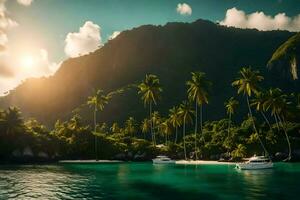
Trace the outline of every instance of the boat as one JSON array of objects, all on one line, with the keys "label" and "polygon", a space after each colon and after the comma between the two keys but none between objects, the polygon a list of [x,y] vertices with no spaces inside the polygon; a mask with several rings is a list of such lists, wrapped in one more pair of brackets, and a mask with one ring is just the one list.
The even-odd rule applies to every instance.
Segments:
[{"label": "boat", "polygon": [[158,156],[154,159],[152,159],[154,165],[155,164],[175,164],[176,161],[171,159],[172,158],[170,158],[166,156]]},{"label": "boat", "polygon": [[268,169],[273,168],[273,163],[270,159],[270,158],[263,156],[253,156],[246,162],[242,163],[238,163],[236,164],[236,168],[242,170],[249,170],[264,169]]}]

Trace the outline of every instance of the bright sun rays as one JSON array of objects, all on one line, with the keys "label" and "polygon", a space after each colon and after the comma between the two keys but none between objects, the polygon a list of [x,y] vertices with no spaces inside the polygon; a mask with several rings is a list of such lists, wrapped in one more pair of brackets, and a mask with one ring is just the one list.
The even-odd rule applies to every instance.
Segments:
[{"label": "bright sun rays", "polygon": [[36,63],[36,61],[32,55],[23,55],[20,60],[20,65],[24,68],[28,70],[33,69]]}]

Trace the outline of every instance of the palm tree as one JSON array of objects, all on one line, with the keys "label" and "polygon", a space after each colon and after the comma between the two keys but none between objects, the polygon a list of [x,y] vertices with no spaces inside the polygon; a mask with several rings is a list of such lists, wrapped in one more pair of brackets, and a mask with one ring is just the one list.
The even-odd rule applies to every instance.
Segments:
[{"label": "palm tree", "polygon": [[287,100],[287,95],[283,94],[281,90],[278,88],[272,89],[271,87],[268,92],[268,98],[266,101],[266,110],[271,110],[271,115],[274,116],[277,126],[277,127],[279,131],[279,126],[280,124],[284,132],[288,145],[288,158],[284,160],[289,161],[291,158],[291,145],[288,134],[287,133],[286,126],[285,117],[287,114],[289,106],[292,103]]},{"label": "palm tree", "polygon": [[152,125],[152,127],[153,135],[152,133],[154,145],[156,145],[156,131],[158,131],[160,123],[161,123],[161,119],[160,115],[158,111],[154,111],[152,114],[151,120],[150,121]]},{"label": "palm tree", "polygon": [[87,104],[88,105],[94,109],[94,126],[95,142],[95,146],[96,160],[98,160],[98,144],[96,132],[97,132],[97,112],[99,111],[103,111],[104,108],[106,104],[107,105],[109,101],[112,97],[112,93],[110,93],[107,95],[104,94],[103,90],[96,90],[96,91],[93,95],[88,97]]},{"label": "palm tree", "polygon": [[203,104],[208,104],[208,90],[211,86],[211,82],[206,78],[206,74],[202,72],[192,72],[192,79],[188,81],[186,83],[189,88],[188,89],[188,99],[191,101],[195,102],[195,133],[194,131],[195,137],[195,152],[196,160],[198,159],[196,150],[197,148],[197,144],[198,114],[198,106],[200,106],[200,124],[201,134],[203,134],[202,131],[202,108]]},{"label": "palm tree", "polygon": [[117,122],[114,122],[111,127],[110,129],[112,133],[119,133],[120,132],[120,128]]},{"label": "palm tree", "polygon": [[235,112],[239,104],[239,102],[232,97],[227,101],[225,102],[225,106],[227,114],[229,115],[228,130],[228,136],[229,138],[230,130],[231,120],[232,116]]},{"label": "palm tree", "polygon": [[172,125],[174,129],[175,127],[175,144],[177,143],[178,133],[178,127],[182,126],[181,125],[181,121],[179,112],[179,108],[175,106],[169,110],[169,116],[170,122]]},{"label": "palm tree", "polygon": [[[161,85],[159,80],[157,76],[156,75],[148,74],[150,75],[146,75],[145,80],[144,78],[143,82],[138,85],[139,91],[138,93],[142,95],[142,97],[141,97],[143,101],[145,106],[148,105],[149,105],[149,117],[151,120],[152,116],[152,106],[153,104],[156,105],[162,91]],[[155,144],[155,140],[154,142],[155,137],[153,135],[153,129],[152,120],[150,124],[150,128],[153,144],[154,146]]]},{"label": "palm tree", "polygon": [[194,112],[191,105],[188,101],[183,101],[181,105],[180,106],[179,110],[179,114],[181,118],[183,125],[183,136],[184,146],[184,150],[185,160],[187,160],[186,147],[185,142],[185,138],[186,124],[193,121],[192,118],[192,117],[194,114]]},{"label": "palm tree", "polygon": [[140,129],[141,129],[141,130],[144,135],[144,139],[146,139],[146,138],[145,134],[149,132],[150,128],[150,123],[151,123],[149,119],[146,118],[142,121]]},{"label": "palm tree", "polygon": [[253,117],[252,112],[249,101],[249,97],[251,97],[253,93],[256,94],[257,94],[259,90],[258,87],[258,83],[262,81],[264,79],[263,77],[259,75],[259,71],[255,71],[251,69],[251,67],[246,68],[247,67],[242,68],[239,73],[240,77],[232,83],[232,86],[236,86],[238,89],[238,94],[242,93],[246,96],[247,104],[249,112],[250,117],[253,124],[253,127],[258,136],[259,141],[261,145],[264,150],[264,152],[268,154],[268,153],[259,136],[258,133]]},{"label": "palm tree", "polygon": [[16,107],[9,107],[8,109],[1,113],[2,116],[0,120],[0,124],[6,132],[6,136],[10,138],[12,135],[17,133],[21,131],[24,127],[23,119],[22,119],[20,110]]},{"label": "palm tree", "polygon": [[134,118],[132,117],[128,117],[130,118],[126,120],[125,124],[125,128],[126,134],[127,132],[130,136],[134,136],[134,134],[136,131],[136,122]]},{"label": "palm tree", "polygon": [[257,112],[259,112],[261,114],[268,125],[271,131],[272,131],[272,127],[269,121],[264,112],[266,111],[266,105],[267,97],[266,93],[262,92],[258,92],[255,96],[254,100],[253,98],[250,105],[250,106],[254,106]]},{"label": "palm tree", "polygon": [[168,119],[164,119],[166,120],[162,120],[164,121],[160,124],[162,133],[165,135],[165,142],[167,146],[168,144],[168,136],[172,133],[172,129],[170,120]]}]

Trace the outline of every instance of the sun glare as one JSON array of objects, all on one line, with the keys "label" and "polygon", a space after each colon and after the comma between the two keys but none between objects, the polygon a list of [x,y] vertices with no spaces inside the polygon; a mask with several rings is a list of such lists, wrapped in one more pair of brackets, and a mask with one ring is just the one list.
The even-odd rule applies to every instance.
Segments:
[{"label": "sun glare", "polygon": [[25,68],[29,69],[33,67],[35,63],[34,58],[32,56],[28,55],[24,56],[21,58],[21,65]]}]

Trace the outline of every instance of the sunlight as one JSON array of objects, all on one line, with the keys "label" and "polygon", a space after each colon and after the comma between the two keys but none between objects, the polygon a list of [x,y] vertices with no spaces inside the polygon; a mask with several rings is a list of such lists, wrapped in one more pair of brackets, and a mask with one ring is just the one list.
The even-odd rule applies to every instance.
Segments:
[{"label": "sunlight", "polygon": [[28,55],[26,55],[22,57],[20,61],[21,66],[27,69],[32,69],[34,66],[36,61],[35,60],[33,57],[34,56]]}]

